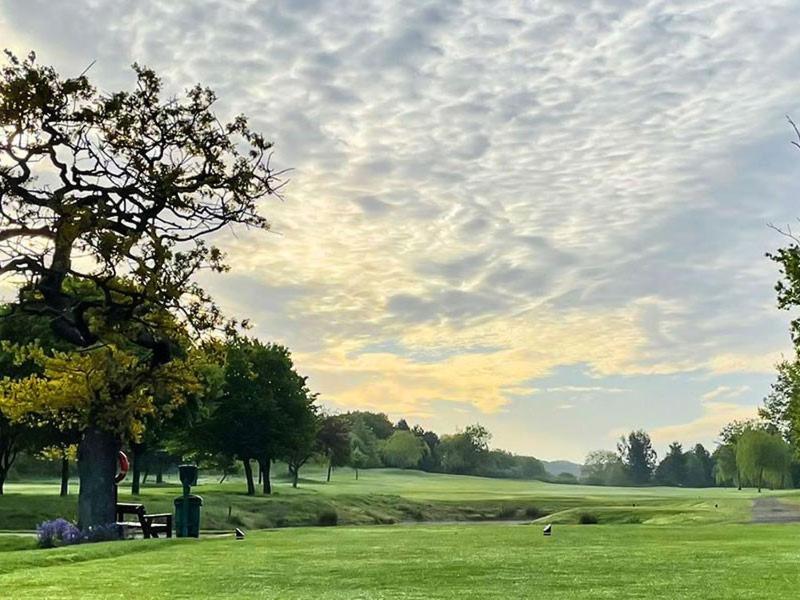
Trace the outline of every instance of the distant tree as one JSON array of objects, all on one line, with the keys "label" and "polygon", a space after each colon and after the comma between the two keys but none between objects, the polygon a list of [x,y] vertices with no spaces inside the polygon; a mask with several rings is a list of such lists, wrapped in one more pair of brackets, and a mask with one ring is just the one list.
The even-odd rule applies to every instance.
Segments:
[{"label": "distant tree", "polygon": [[405,469],[417,467],[422,458],[428,450],[427,446],[423,440],[415,435],[409,430],[398,429],[386,442],[382,450],[384,462],[387,466]]},{"label": "distant tree", "polygon": [[420,463],[420,468],[425,471],[434,472],[440,470],[441,466],[440,438],[436,433],[430,430],[426,431],[419,427],[417,432],[416,430],[414,434],[419,436],[426,444],[428,451],[423,457]]},{"label": "distant tree", "polygon": [[669,445],[668,453],[656,468],[654,477],[657,483],[669,486],[680,486],[685,484],[687,471],[687,458],[683,451],[682,445],[676,441]]},{"label": "distant tree", "polygon": [[395,430],[400,431],[410,431],[410,427],[409,426],[405,419],[400,419],[395,426]]},{"label": "distant tree", "polygon": [[382,440],[388,439],[394,431],[394,426],[384,413],[377,413],[365,411],[353,411],[344,415],[352,424],[357,420],[361,420],[366,426],[370,428],[377,439]]},{"label": "distant tree", "polygon": [[756,485],[760,493],[766,476],[774,481],[777,479],[782,481],[788,471],[791,460],[791,452],[789,446],[778,435],[769,433],[763,430],[752,429],[744,432],[737,443],[736,454],[736,460],[741,473]]},{"label": "distant tree", "polygon": [[633,431],[626,437],[622,437],[617,446],[619,456],[625,467],[632,483],[636,485],[646,484],[651,481],[657,457],[648,434],[642,430]]},{"label": "distant tree", "polygon": [[736,447],[732,444],[723,444],[718,446],[713,455],[714,461],[714,475],[716,483],[720,485],[736,485],[741,491],[741,479],[736,459]]},{"label": "distant tree", "polygon": [[686,470],[684,484],[690,487],[709,487],[714,485],[714,459],[701,443],[697,443],[693,449],[685,454],[686,460]]},{"label": "distant tree", "polygon": [[371,428],[369,427],[364,419],[356,417],[351,419],[350,439],[351,443],[351,452],[350,463],[354,470],[356,479],[359,477],[359,470],[372,467],[376,467],[381,465],[381,460],[378,449],[378,440]]},{"label": "distant tree", "polygon": [[330,482],[333,467],[346,465],[350,459],[351,446],[350,435],[350,423],[347,417],[340,415],[330,415],[323,418],[317,436],[317,442],[319,450],[325,457],[328,463],[326,481]]},{"label": "distant tree", "polygon": [[[724,426],[721,430],[719,436],[722,443],[720,447],[726,447],[721,452],[717,458],[724,462],[717,471],[715,475],[718,483],[722,477],[722,481],[734,481],[740,491],[742,488],[742,472],[739,464],[736,460],[737,450],[737,444],[742,436],[746,431],[757,430],[767,430],[771,427],[769,424],[757,419],[751,419],[749,420],[734,420]],[[733,463],[730,462],[731,454],[733,457]]]},{"label": "distant tree", "polygon": [[619,486],[628,485],[629,481],[627,473],[624,465],[618,454],[611,451],[603,450],[598,450],[589,453],[586,458],[582,470],[582,482],[593,485],[604,485]]},{"label": "distant tree", "polygon": [[442,467],[445,472],[461,474],[470,474],[475,472],[480,465],[482,460],[488,456],[488,445],[491,435],[487,429],[479,424],[466,426],[465,431],[450,435],[442,436],[440,445]]}]

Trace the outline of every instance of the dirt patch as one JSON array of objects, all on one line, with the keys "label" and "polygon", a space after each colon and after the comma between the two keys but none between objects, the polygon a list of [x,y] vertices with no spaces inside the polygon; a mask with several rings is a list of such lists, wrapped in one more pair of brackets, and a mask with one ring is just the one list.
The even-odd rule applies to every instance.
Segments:
[{"label": "dirt patch", "polygon": [[752,514],[752,523],[779,523],[800,522],[800,507],[795,505],[784,503],[775,498],[759,498],[753,501]]}]

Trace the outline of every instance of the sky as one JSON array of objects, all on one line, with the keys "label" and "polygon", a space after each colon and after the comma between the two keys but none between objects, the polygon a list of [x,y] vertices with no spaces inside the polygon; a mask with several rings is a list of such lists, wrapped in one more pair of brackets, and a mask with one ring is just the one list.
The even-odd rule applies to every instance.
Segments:
[{"label": "sky", "polygon": [[220,118],[242,113],[275,144],[274,165],[290,169],[283,199],[267,198],[260,205],[272,232],[223,232],[213,241],[227,251],[232,272],[203,281],[229,314],[252,319],[254,335],[290,346],[299,369],[330,410],[372,409],[446,433],[478,421],[494,432],[493,446],[543,458],[581,460],[592,449],[613,448],[619,435],[636,427],[650,431],[660,455],[671,440],[712,447],[720,427],[731,419],[752,417],[774,378],[774,363],[792,352],[787,325],[792,315],[775,308],[776,267],[764,254],[786,242],[769,224],[791,224],[798,214],[800,156],[785,115],[800,116],[799,2],[766,0],[423,1],[221,1],[0,0],[0,45],[22,54],[30,50],[68,77],[89,69],[93,82],[105,92],[132,86],[134,60],[158,70],[169,92],[179,94],[198,81],[218,91]]}]

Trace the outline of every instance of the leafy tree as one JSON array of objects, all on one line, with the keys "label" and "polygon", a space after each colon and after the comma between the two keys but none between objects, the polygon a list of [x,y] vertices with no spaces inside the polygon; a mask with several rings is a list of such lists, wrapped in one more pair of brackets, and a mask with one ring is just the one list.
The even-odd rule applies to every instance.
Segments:
[{"label": "leafy tree", "polygon": [[394,426],[385,413],[377,413],[366,411],[353,411],[344,415],[351,423],[355,423],[357,419],[363,421],[366,426],[370,428],[378,440],[387,440],[394,432]]},{"label": "leafy tree", "polygon": [[365,420],[357,416],[347,415],[350,422],[350,429],[351,451],[350,463],[354,470],[356,479],[359,477],[359,470],[367,468],[381,466],[381,460],[379,455],[378,446],[379,442],[373,431],[367,424]]},{"label": "leafy tree", "polygon": [[428,450],[422,458],[420,462],[420,467],[423,471],[434,472],[441,468],[440,443],[439,436],[434,432],[429,430],[427,431],[417,425],[411,430],[414,434],[425,442]]},{"label": "leafy tree", "polygon": [[687,471],[687,457],[684,453],[681,444],[677,441],[670,444],[667,455],[657,466],[654,477],[657,482],[664,485],[673,486],[680,486],[685,484]]},{"label": "leafy tree", "polygon": [[350,438],[350,424],[346,416],[339,415],[330,415],[323,418],[317,437],[318,447],[328,462],[326,482],[330,482],[333,467],[346,465],[350,458],[351,447]]},{"label": "leafy tree", "polygon": [[[57,373],[66,394],[50,396],[56,404],[62,395],[75,399],[80,392],[105,400],[91,403],[101,419],[86,419],[78,453],[80,478],[79,521],[85,527],[114,521],[113,484],[116,455],[123,437],[156,408],[151,402],[131,402],[146,395],[137,379],[148,368],[156,371],[176,358],[174,338],[177,328],[164,314],[178,315],[193,331],[200,332],[226,325],[217,306],[192,277],[199,269],[226,270],[221,251],[205,243],[204,237],[231,224],[266,228],[266,221],[256,212],[257,201],[276,190],[276,179],[268,164],[270,143],[249,128],[243,116],[223,125],[210,110],[216,98],[210,90],[195,86],[184,98],[161,99],[161,82],[153,71],[134,65],[137,83],[133,92],[102,93],[93,88],[85,75],[63,79],[51,68],[38,65],[33,54],[21,60],[8,53],[8,64],[0,73],[0,272],[24,280],[19,296],[20,310],[48,316],[55,336],[84,351],[75,356],[56,358],[46,367]],[[88,297],[74,281],[91,285],[98,293]],[[67,371],[94,379],[81,387]],[[108,384],[101,384],[93,374],[102,373]]]},{"label": "leafy tree", "polygon": [[685,454],[686,460],[686,470],[684,484],[690,487],[709,487],[714,485],[714,459],[701,443],[697,443],[693,449]]},{"label": "leafy tree", "polygon": [[280,436],[280,448],[279,455],[286,461],[292,480],[293,487],[297,487],[299,479],[299,471],[313,456],[317,447],[317,438],[320,425],[320,419],[316,405],[317,395],[311,393],[307,387],[305,378],[298,375],[291,393],[281,394],[278,398],[278,405],[282,415],[283,430]]},{"label": "leafy tree", "polygon": [[298,470],[307,459],[302,456],[311,445],[312,435],[316,428],[316,420],[313,405],[316,397],[309,392],[305,379],[295,372],[289,351],[283,346],[263,343],[254,339],[240,338],[227,343],[222,392],[210,417],[200,428],[204,430],[199,439],[206,439],[211,453],[221,452],[240,459],[244,467],[248,495],[255,492],[251,461],[256,460],[262,472],[263,494],[271,494],[270,467],[273,460],[279,457],[290,459],[292,468]]},{"label": "leafy tree", "polygon": [[397,423],[394,428],[397,431],[410,431],[410,428],[408,424],[405,419],[400,419]]},{"label": "leafy tree", "polygon": [[794,361],[783,361],[777,365],[778,374],[776,382],[772,384],[770,392],[759,409],[759,417],[766,422],[788,442],[798,448],[797,442],[800,438],[800,360],[795,359]]},{"label": "leafy tree", "polygon": [[427,446],[423,440],[415,435],[409,430],[398,429],[386,442],[382,450],[384,461],[387,466],[405,469],[417,467],[422,458],[428,450]]},{"label": "leafy tree", "polygon": [[443,470],[448,473],[465,474],[474,473],[483,459],[488,453],[488,445],[491,435],[488,430],[479,424],[467,426],[463,432],[442,436],[440,447],[442,458],[441,462]]},{"label": "leafy tree", "polygon": [[760,493],[763,485],[765,474],[774,479],[782,480],[789,468],[791,454],[788,445],[777,435],[769,433],[765,430],[749,429],[742,434],[736,446],[736,461],[741,473],[756,485]]},{"label": "leafy tree", "polygon": [[603,450],[598,450],[589,453],[586,458],[582,470],[582,480],[586,483],[594,485],[627,485],[629,481],[625,467],[619,455],[611,451]]},{"label": "leafy tree", "polygon": [[741,491],[741,479],[739,470],[736,459],[736,447],[732,444],[721,444],[715,451],[713,456],[714,460],[714,475],[716,483],[722,485],[736,485]]},{"label": "leafy tree", "polygon": [[656,454],[653,448],[649,435],[642,430],[633,431],[626,437],[622,437],[617,446],[619,456],[625,467],[632,483],[636,485],[646,484],[650,482],[652,478],[656,460]]}]

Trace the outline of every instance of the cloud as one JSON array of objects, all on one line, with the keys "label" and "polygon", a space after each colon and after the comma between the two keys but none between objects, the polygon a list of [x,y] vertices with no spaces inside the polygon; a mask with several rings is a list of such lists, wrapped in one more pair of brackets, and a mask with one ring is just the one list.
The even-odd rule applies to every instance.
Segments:
[{"label": "cloud", "polygon": [[800,40],[791,26],[800,18],[800,6],[787,0],[744,5],[724,1],[556,2],[530,3],[426,0],[410,7],[374,0],[282,3],[211,0],[202,3],[74,1],[67,6],[36,0],[7,0],[0,11],[0,36],[18,51],[35,47],[43,60],[72,75],[97,59],[91,73],[101,89],[110,90],[132,83],[128,65],[135,60],[156,68],[173,94],[200,80],[218,91],[221,117],[246,112],[255,126],[276,142],[274,165],[292,168],[284,202],[266,198],[261,205],[275,233],[221,232],[215,242],[228,251],[235,276],[207,280],[228,311],[254,320],[257,334],[288,343],[329,403],[422,413],[467,405],[498,414],[522,396],[536,403],[535,380],[564,365],[584,364],[603,388],[603,378],[641,374],[720,377],[728,387],[741,373],[767,373],[790,344],[785,316],[774,309],[773,285],[778,274],[763,253],[782,243],[765,225],[794,219],[800,184],[783,114],[798,112],[795,75],[800,64]]},{"label": "cloud", "polygon": [[726,386],[728,385],[721,385],[702,395],[702,399],[708,402],[728,398],[734,398],[742,395],[751,390],[750,386],[745,385],[736,387]]},{"label": "cloud", "polygon": [[672,441],[676,440],[686,445],[691,445],[699,441],[705,444],[709,444],[716,440],[722,427],[733,420],[745,420],[757,417],[756,407],[724,402],[704,402],[702,406],[702,415],[688,422],[675,425],[669,425],[656,428],[651,431],[651,437],[655,443],[663,446]]}]

